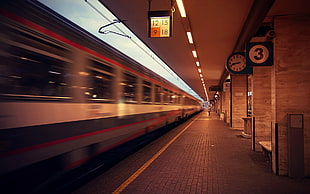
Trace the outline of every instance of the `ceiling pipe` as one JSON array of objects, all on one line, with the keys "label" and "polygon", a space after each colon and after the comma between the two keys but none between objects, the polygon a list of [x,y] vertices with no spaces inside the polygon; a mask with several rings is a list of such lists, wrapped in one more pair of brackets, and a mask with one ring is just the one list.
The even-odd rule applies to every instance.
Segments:
[{"label": "ceiling pipe", "polygon": [[[240,52],[244,51],[246,42],[249,42],[253,35],[256,33],[263,21],[275,1],[276,0],[254,0],[253,4],[241,31],[233,49],[232,53],[236,52]],[[224,71],[219,82],[219,85],[222,86],[229,74],[229,73],[225,68]]]}]

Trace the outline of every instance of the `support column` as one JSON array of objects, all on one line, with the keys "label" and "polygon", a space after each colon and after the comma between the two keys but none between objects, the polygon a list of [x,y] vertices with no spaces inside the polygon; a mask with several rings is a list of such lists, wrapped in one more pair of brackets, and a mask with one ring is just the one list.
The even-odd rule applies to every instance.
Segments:
[{"label": "support column", "polygon": [[228,82],[224,82],[223,85],[223,91],[221,96],[222,100],[222,105],[221,112],[224,114],[223,119],[225,123],[230,123],[230,81]]},{"label": "support column", "polygon": [[231,75],[231,106],[231,122],[230,126],[235,129],[240,129],[241,131],[244,127],[244,123],[242,118],[247,117],[247,75]]},{"label": "support column", "polygon": [[[273,140],[272,149],[276,148],[275,142],[275,138],[278,138],[278,157],[272,157],[273,171],[278,173],[280,175],[289,175],[289,167],[290,162],[288,157],[292,151],[288,149],[290,144],[290,141],[288,137],[288,114],[302,114],[304,119],[304,133],[302,138],[304,141],[304,158],[302,159],[305,163],[300,163],[300,167],[304,169],[304,176],[310,176],[310,92],[310,62],[309,58],[310,48],[310,16],[303,16],[293,15],[291,16],[277,16],[274,20],[274,24],[276,35],[274,42],[274,65],[272,71],[271,81],[272,95],[272,127],[273,129],[272,134]],[[278,136],[276,136],[275,126],[278,126]],[[294,158],[294,160],[299,160],[302,158]]]},{"label": "support column", "polygon": [[[253,67],[252,86],[253,93],[252,96],[252,116],[255,117],[255,147],[259,141],[271,141],[271,67]],[[256,146],[255,149],[256,151]]]}]

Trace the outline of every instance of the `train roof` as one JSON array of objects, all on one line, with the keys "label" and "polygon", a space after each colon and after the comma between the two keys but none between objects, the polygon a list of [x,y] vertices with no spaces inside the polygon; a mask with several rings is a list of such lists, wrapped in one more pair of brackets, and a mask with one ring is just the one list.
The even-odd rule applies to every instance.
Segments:
[{"label": "train roof", "polygon": [[[125,24],[121,23],[110,25],[107,29],[107,31],[116,32],[104,35],[99,33],[98,32],[99,27],[108,24],[108,25],[119,19],[100,3],[96,1],[82,1],[73,1],[79,5],[78,10],[74,9],[73,2],[70,2],[71,8],[67,9],[67,6],[53,4],[53,1],[38,0],[43,3],[43,4],[59,14],[73,23],[73,22],[99,40],[111,45],[115,51],[116,50],[129,57],[130,59],[152,71],[166,80],[200,101],[203,101],[199,95],[194,91],[158,56],[128,28]],[[92,20],[85,20],[85,17]],[[77,11],[80,15],[76,16]],[[84,17],[81,19],[78,17]],[[66,9],[61,9],[65,7]]]},{"label": "train roof", "polygon": [[[104,52],[104,55],[109,55],[107,56],[115,59],[120,63],[124,62],[126,63],[130,63],[130,68],[138,72],[142,72],[149,77],[160,81],[167,85],[174,86],[178,87],[182,91],[197,99],[198,100],[203,101],[182,79],[175,74],[177,81],[183,82],[183,86],[187,86],[189,88],[182,87],[171,80],[171,77],[163,76],[164,75],[148,68],[144,65],[131,57],[124,54],[123,52],[107,43],[101,38],[88,31],[67,18],[65,16],[61,15],[50,8],[35,1],[29,1],[32,3],[30,4],[26,1],[13,1],[16,3],[9,3],[10,9],[13,7],[14,13],[24,18],[33,20],[35,17],[35,22],[42,24],[46,27],[60,35],[65,37],[71,40],[92,50]],[[20,12],[18,6],[23,6],[25,11]],[[162,67],[165,71],[169,68],[168,66]],[[174,73],[171,69],[168,73]],[[52,15],[54,17],[49,17]]]}]

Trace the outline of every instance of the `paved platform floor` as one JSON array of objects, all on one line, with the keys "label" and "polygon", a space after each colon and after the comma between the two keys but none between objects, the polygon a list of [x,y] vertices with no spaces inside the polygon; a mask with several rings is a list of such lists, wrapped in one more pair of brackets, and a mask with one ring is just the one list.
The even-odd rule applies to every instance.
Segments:
[{"label": "paved platform floor", "polygon": [[210,194],[217,193],[229,194],[242,193],[271,194],[290,193],[310,193],[310,179],[297,180],[286,177],[274,175],[271,171],[270,165],[262,152],[255,152],[251,151],[251,140],[242,138],[241,131],[230,129],[213,111],[209,117],[207,112],[202,112],[185,123],[170,131],[161,137],[119,163],[104,173],[75,191],[74,194],[124,193],[137,194],[141,193],[160,194],[172,194],[179,193],[186,194],[191,193],[195,194],[206,193]]}]

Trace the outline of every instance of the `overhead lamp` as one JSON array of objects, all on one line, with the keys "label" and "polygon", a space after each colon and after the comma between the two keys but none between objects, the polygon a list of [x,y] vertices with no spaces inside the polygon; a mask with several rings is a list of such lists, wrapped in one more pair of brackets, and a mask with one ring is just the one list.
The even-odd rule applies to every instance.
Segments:
[{"label": "overhead lamp", "polygon": [[182,0],[176,0],[178,8],[179,8],[180,13],[181,17],[186,17],[186,14],[183,2]]},{"label": "overhead lamp", "polygon": [[187,34],[188,40],[190,44],[193,44],[193,40],[191,32],[186,32]]},{"label": "overhead lamp", "polygon": [[201,73],[202,72],[200,68],[198,68],[198,72]]},{"label": "overhead lamp", "polygon": [[194,51],[192,51],[192,53],[195,58],[197,58],[197,53],[194,49]]},{"label": "overhead lamp", "polygon": [[199,61],[196,61],[196,62],[197,67],[201,66],[200,65]]},{"label": "overhead lamp", "polygon": [[201,73],[200,75],[201,79],[203,76]]}]

